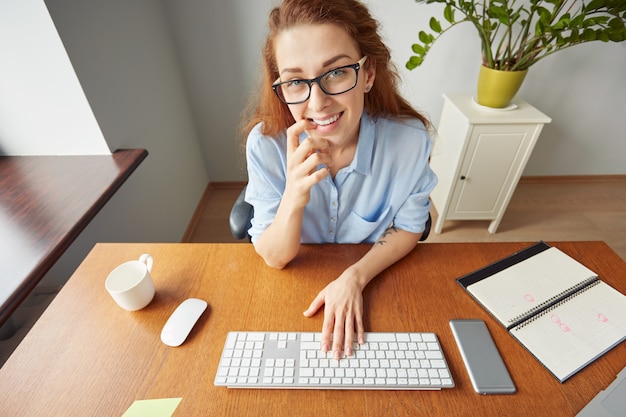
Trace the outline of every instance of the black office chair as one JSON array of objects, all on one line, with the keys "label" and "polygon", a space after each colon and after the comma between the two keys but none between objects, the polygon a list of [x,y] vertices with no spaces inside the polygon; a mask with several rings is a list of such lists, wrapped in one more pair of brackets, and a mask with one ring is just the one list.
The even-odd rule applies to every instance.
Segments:
[{"label": "black office chair", "polygon": [[[235,202],[231,210],[229,218],[230,227],[233,237],[239,240],[246,238],[250,239],[248,232],[251,226],[251,220],[253,216],[254,210],[253,206],[248,203],[244,200],[247,185],[241,192]],[[429,211],[429,215],[425,225],[425,229],[419,241],[425,241],[430,233],[432,222],[432,218]]]},{"label": "black office chair", "polygon": [[246,202],[244,199],[247,186],[245,186],[234,203],[229,216],[229,221],[231,232],[234,238],[240,240],[249,237],[248,232],[251,226],[251,221],[254,211],[253,206]]}]

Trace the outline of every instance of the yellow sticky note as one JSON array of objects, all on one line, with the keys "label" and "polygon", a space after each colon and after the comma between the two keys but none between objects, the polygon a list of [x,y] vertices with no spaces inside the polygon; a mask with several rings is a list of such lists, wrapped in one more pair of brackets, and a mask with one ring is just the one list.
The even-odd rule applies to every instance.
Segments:
[{"label": "yellow sticky note", "polygon": [[183,398],[169,398],[165,399],[138,400],[137,399],[121,417],[171,417],[177,407],[182,399]]}]

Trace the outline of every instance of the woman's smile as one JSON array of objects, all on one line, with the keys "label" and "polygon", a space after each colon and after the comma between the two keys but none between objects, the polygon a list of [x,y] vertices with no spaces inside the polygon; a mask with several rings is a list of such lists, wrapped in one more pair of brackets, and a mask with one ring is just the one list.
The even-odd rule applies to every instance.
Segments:
[{"label": "woman's smile", "polygon": [[341,117],[342,113],[338,113],[325,119],[321,118],[309,118],[309,120],[318,125],[325,126],[329,125],[336,122],[340,117]]}]

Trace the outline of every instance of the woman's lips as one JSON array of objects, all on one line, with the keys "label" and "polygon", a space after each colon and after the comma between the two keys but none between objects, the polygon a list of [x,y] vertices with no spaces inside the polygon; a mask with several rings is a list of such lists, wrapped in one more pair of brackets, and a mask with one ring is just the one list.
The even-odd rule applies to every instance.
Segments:
[{"label": "woman's lips", "polygon": [[309,120],[316,124],[316,125],[324,127],[332,124],[336,122],[340,118],[343,113],[338,113],[334,115],[325,119],[313,118],[309,118]]}]

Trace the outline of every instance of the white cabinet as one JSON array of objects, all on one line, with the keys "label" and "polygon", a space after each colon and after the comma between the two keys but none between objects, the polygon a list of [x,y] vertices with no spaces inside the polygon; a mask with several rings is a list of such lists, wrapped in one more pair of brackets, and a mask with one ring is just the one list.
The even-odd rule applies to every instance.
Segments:
[{"label": "white cabinet", "polygon": [[551,119],[527,103],[521,100],[514,100],[513,109],[505,110],[490,109],[477,105],[470,95],[444,95],[444,105],[440,122],[437,129],[430,165],[439,178],[439,183],[431,194],[431,199],[438,215],[434,230],[440,234],[445,220],[490,220],[489,233],[495,233],[544,124],[549,123]]}]

